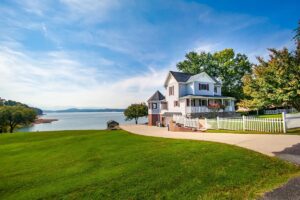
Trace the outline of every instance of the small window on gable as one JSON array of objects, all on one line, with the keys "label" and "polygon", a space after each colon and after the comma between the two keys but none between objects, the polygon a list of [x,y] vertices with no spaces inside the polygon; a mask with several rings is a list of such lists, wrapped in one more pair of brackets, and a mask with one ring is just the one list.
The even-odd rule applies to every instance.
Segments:
[{"label": "small window on gable", "polygon": [[215,85],[214,89],[214,93],[217,93],[218,91],[217,87]]},{"label": "small window on gable", "polygon": [[170,86],[172,87],[169,87],[169,96],[175,95],[174,94],[174,86]]},{"label": "small window on gable", "polygon": [[209,84],[204,84],[200,83],[199,86],[199,90],[205,90],[209,91]]},{"label": "small window on gable", "polygon": [[157,103],[152,103],[152,109],[157,109]]}]

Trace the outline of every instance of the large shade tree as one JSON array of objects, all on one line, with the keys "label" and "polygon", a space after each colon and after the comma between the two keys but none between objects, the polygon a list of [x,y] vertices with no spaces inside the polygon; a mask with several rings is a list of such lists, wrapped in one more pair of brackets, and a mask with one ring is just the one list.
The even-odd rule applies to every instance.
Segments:
[{"label": "large shade tree", "polygon": [[296,44],[296,50],[290,52],[286,47],[280,50],[274,49],[269,49],[270,53],[268,61],[258,56],[258,64],[254,66],[253,70],[251,75],[246,75],[243,79],[244,85],[244,91],[248,98],[241,103],[244,103],[257,108],[266,107],[272,105],[278,106],[287,105],[293,106],[295,108],[300,112],[300,20],[299,22],[299,26],[296,30],[296,36],[294,37]]},{"label": "large shade tree", "polygon": [[126,110],[125,108],[124,114],[126,118],[126,120],[132,120],[134,119],[136,124],[138,123],[138,119],[141,117],[144,117],[148,115],[148,108],[145,103],[140,103],[142,104],[131,104]]},{"label": "large shade tree", "polygon": [[18,125],[28,125],[33,122],[35,121],[37,114],[34,109],[22,106],[1,106],[0,109],[0,132],[5,132],[3,131],[9,130],[10,133],[14,133],[13,132]]},{"label": "large shade tree", "polygon": [[193,52],[186,54],[184,61],[178,63],[177,66],[178,70],[188,73],[195,74],[203,72],[207,73],[211,76],[219,78],[222,82],[222,94],[226,96],[230,96],[235,97],[238,101],[244,97],[243,92],[243,86],[242,77],[246,74],[251,73],[251,64],[248,59],[246,55],[240,53],[236,54],[233,49],[225,49],[219,52],[211,53],[203,52],[199,53]]}]

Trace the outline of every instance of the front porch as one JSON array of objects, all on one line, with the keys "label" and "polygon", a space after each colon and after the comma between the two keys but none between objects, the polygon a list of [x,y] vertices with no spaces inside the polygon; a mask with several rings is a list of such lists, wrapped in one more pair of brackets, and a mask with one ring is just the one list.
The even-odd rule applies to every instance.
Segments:
[{"label": "front porch", "polygon": [[215,97],[197,96],[192,96],[191,95],[181,98],[181,101],[184,101],[185,107],[185,114],[203,113],[218,112],[233,112],[235,111],[234,102],[234,98],[230,97],[221,97],[223,96],[218,97],[214,96]]}]

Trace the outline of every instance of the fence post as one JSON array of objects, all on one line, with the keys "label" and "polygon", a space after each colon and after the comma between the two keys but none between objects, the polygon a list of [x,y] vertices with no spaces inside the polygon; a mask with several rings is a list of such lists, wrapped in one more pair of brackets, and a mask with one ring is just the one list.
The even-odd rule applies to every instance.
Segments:
[{"label": "fence post", "polygon": [[243,131],[247,130],[246,129],[245,118],[244,114],[242,117],[243,123]]},{"label": "fence post", "polygon": [[205,119],[205,128],[208,129],[208,127],[207,118],[203,118]]},{"label": "fence post", "polygon": [[217,116],[217,129],[219,129],[219,116]]},{"label": "fence post", "polygon": [[286,122],[286,116],[285,112],[282,112],[282,118],[283,122],[282,120],[283,124],[283,131],[285,134],[287,130],[285,129],[287,129]]}]

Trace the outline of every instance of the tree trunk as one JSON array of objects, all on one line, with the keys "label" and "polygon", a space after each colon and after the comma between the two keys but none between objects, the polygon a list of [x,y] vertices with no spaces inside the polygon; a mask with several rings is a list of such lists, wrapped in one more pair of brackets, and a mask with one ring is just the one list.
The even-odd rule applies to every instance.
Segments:
[{"label": "tree trunk", "polygon": [[135,124],[138,124],[138,118],[135,118]]},{"label": "tree trunk", "polygon": [[15,126],[14,125],[10,125],[10,133],[13,133]]}]

